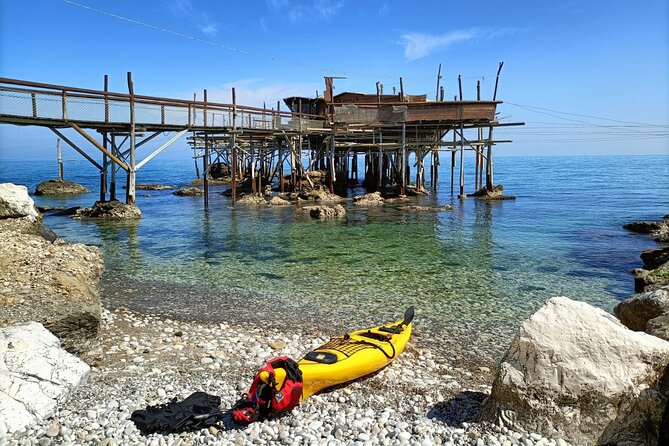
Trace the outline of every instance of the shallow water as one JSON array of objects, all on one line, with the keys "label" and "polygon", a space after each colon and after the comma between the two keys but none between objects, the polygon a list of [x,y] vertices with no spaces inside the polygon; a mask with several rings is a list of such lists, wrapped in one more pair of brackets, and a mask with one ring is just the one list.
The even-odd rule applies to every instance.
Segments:
[{"label": "shallow water", "polygon": [[[400,209],[405,203],[389,204],[381,208],[364,208],[348,205],[344,222],[314,222],[297,208],[231,208],[229,198],[218,194],[224,186],[211,187],[210,210],[204,211],[202,197],[176,197],[169,191],[137,191],[137,201],[144,214],[140,222],[85,222],[57,216],[46,216],[46,223],[68,241],[95,244],[103,249],[107,270],[103,283],[106,304],[190,319],[251,321],[288,327],[297,324],[307,330],[348,330],[361,324],[381,322],[402,312],[407,305],[416,305],[420,339],[482,356],[498,357],[509,342],[505,337],[549,297],[562,294],[608,310],[634,291],[630,269],[640,266],[639,253],[656,245],[651,239],[624,231],[621,225],[632,220],[658,219],[669,212],[669,156],[627,156],[623,157],[498,157],[495,177],[516,200],[490,203],[473,199],[459,200],[450,193],[450,168],[442,161],[438,194],[417,200],[426,205],[452,204],[454,210],[435,213],[414,213]],[[183,185],[194,178],[192,160],[154,160],[138,173],[138,182]],[[37,205],[61,206],[90,205],[97,197],[98,178],[94,169],[83,161],[66,163],[66,179],[83,183],[95,192],[68,199],[35,197]],[[0,181],[28,185],[31,191],[39,181],[55,176],[55,162],[1,162]],[[468,172],[467,182],[472,183],[473,173]]]}]

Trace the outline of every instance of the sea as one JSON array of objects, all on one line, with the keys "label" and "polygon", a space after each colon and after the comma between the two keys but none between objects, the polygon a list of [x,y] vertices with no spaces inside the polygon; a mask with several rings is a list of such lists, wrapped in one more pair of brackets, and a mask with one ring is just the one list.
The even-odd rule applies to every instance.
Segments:
[{"label": "sea", "polygon": [[[297,207],[256,207],[232,206],[230,197],[221,194],[228,186],[211,186],[209,208],[205,210],[202,197],[176,197],[172,191],[137,191],[137,202],[143,218],[132,222],[86,221],[48,214],[43,221],[67,242],[97,245],[103,253],[106,269],[101,287],[104,305],[184,320],[223,322],[331,335],[398,318],[408,306],[416,307],[415,342],[434,348],[451,358],[482,364],[500,359],[520,323],[552,296],[566,296],[608,311],[634,292],[631,270],[641,266],[640,252],[659,246],[652,238],[624,230],[623,224],[637,220],[657,220],[669,213],[669,156],[596,156],[592,157],[496,157],[495,181],[517,199],[491,202],[471,198],[458,199],[457,168],[455,191],[451,191],[449,159],[441,162],[437,192],[408,203],[429,206],[451,205],[454,209],[435,212],[416,212],[403,209],[407,202],[369,208],[347,205],[347,217],[339,221],[315,221]],[[61,208],[92,205],[99,197],[99,172],[85,160],[65,160],[65,179],[86,185],[93,192],[73,197],[33,197],[37,205]],[[137,182],[185,187],[196,178],[193,159],[156,159],[139,170]],[[56,161],[0,161],[0,181],[26,185],[32,194],[38,182],[58,176]],[[473,192],[473,157],[466,159],[465,191]],[[118,197],[124,197],[124,177],[120,174]],[[349,196],[365,193],[361,187],[349,189]]]}]

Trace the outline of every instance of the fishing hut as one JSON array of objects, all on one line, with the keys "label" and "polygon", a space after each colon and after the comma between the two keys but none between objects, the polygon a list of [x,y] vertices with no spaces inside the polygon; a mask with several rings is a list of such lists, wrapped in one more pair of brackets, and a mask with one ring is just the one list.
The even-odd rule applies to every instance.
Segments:
[{"label": "fishing hut", "polygon": [[[213,166],[220,167],[229,178],[234,203],[240,186],[252,194],[260,194],[268,184],[285,191],[298,191],[321,183],[333,192],[359,180],[359,162],[363,168],[362,184],[369,189],[401,194],[428,193],[427,182],[436,191],[440,165],[445,155],[451,164],[451,190],[454,191],[455,168],[459,165],[459,196],[465,197],[464,150],[475,152],[475,176],[472,189],[493,188],[493,146],[507,141],[493,140],[494,128],[504,125],[523,125],[519,123],[499,123],[496,116],[500,64],[492,100],[481,100],[479,83],[475,100],[464,100],[460,83],[459,96],[448,102],[438,84],[434,101],[423,95],[405,95],[402,80],[398,94],[384,94],[378,83],[376,94],[349,92],[334,94],[334,77],[326,77],[323,97],[288,97],[274,107],[251,107],[237,104],[235,89],[231,91],[231,103],[209,102],[206,89],[200,101],[138,95],[134,90],[131,72],[127,76],[128,93],[110,92],[106,75],[103,91],[39,83],[0,77],[0,124],[45,126],[92,164],[100,172],[100,201],[116,199],[118,175],[125,173],[126,203],[134,203],[137,176],[143,166],[185,136],[202,170],[205,205],[208,205],[208,189]],[[152,140],[162,134],[170,134],[169,139],[156,147]],[[67,132],[82,137],[84,144],[75,143]],[[431,171],[425,171],[427,159]]]},{"label": "fishing hut", "polygon": [[[234,174],[233,189],[239,177],[251,182],[249,192],[261,194],[261,185],[277,182],[280,190],[298,192],[304,187],[313,187],[317,180],[325,183],[331,192],[341,191],[350,184],[359,182],[359,163],[363,164],[364,175],[361,182],[367,189],[402,194],[426,194],[437,188],[439,167],[445,155],[451,166],[451,190],[454,191],[455,169],[459,166],[459,196],[465,197],[464,150],[474,151],[474,192],[484,187],[491,192],[493,188],[493,146],[510,141],[493,139],[493,128],[523,123],[498,123],[497,117],[496,83],[492,101],[481,100],[479,82],[475,100],[463,100],[461,84],[460,95],[450,102],[443,99],[443,89],[439,90],[441,98],[430,101],[426,95],[405,95],[402,80],[398,94],[383,94],[378,82],[376,94],[349,92],[334,95],[334,77],[326,77],[323,97],[287,97],[283,102],[292,115],[290,128],[261,134],[255,132],[215,133],[210,130],[193,134],[188,140],[194,150],[196,158],[213,157],[202,165],[225,164]],[[281,111],[281,103],[277,103],[272,112]]]}]

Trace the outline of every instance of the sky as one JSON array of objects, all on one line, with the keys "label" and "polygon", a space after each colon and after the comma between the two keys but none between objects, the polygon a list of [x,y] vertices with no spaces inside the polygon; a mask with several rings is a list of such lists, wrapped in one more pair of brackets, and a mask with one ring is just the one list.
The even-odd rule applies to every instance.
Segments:
[{"label": "sky", "polygon": [[[0,77],[102,90],[104,74],[109,75],[111,91],[127,92],[126,73],[131,70],[136,94],[189,99],[207,89],[209,101],[231,102],[231,86],[236,88],[238,104],[263,106],[288,96],[322,94],[325,75],[346,77],[335,81],[335,94],[347,91],[376,92],[376,81],[383,83],[385,93],[392,93],[402,76],[405,93],[435,96],[438,65],[442,65],[442,81],[448,99],[458,92],[457,77],[462,76],[464,99],[476,99],[476,81],[481,81],[483,99],[491,99],[499,62],[504,62],[498,93],[500,122],[526,122],[525,127],[499,128],[494,136],[515,141],[499,147],[498,155],[560,155],[669,154],[669,4],[666,0],[630,1],[483,1],[293,0],[207,1],[201,0],[0,0]],[[56,136],[47,129],[0,125],[0,159],[53,158]],[[191,155],[184,143],[160,156],[175,157]]]}]

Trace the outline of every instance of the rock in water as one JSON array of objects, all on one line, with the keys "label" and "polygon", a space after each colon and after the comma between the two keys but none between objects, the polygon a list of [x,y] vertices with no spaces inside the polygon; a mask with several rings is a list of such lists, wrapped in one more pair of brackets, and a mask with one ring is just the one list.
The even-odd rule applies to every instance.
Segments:
[{"label": "rock in water", "polygon": [[665,215],[662,221],[638,221],[623,225],[623,228],[638,233],[652,235],[657,242],[669,243],[669,215]]},{"label": "rock in water", "polygon": [[128,205],[115,200],[114,201],[102,202],[98,201],[90,208],[81,208],[76,211],[73,218],[80,219],[94,218],[99,219],[110,219],[117,220],[136,219],[141,217],[141,211],[137,205],[133,204]]},{"label": "rock in water", "polygon": [[648,270],[652,270],[660,267],[665,264],[669,262],[669,246],[665,246],[660,248],[652,249],[644,251],[640,256],[644,264],[644,269]]},{"label": "rock in water", "polygon": [[59,340],[40,324],[34,321],[27,324],[10,326],[0,329],[0,386],[3,390],[0,394],[0,435],[4,432],[13,433],[53,414],[58,404],[62,403],[77,387],[85,381],[90,371],[89,366],[73,355],[60,348]]},{"label": "rock in water", "polygon": [[332,219],[343,218],[346,214],[345,208],[341,205],[338,204],[332,207],[328,206],[313,206],[305,207],[304,210],[308,210],[312,218],[321,219]]},{"label": "rock in water", "polygon": [[643,333],[630,331],[608,313],[582,302],[573,301],[565,297],[554,297],[522,324],[504,358],[497,375],[490,395],[479,416],[483,419],[514,429],[541,433],[546,436],[561,437],[573,444],[614,444],[641,445],[658,443],[659,427],[667,401],[660,384],[669,364],[669,342]]},{"label": "rock in water", "polygon": [[[669,285],[662,288],[654,291],[636,294],[617,305],[614,309],[615,314],[625,326],[634,331],[644,331],[655,336],[657,336],[669,341],[669,339],[663,335],[669,327],[662,329],[662,322],[667,318],[659,319],[662,316],[669,316]],[[651,328],[648,324],[650,321],[654,321]]]},{"label": "rock in water", "polygon": [[200,196],[204,195],[204,190],[199,188],[192,187],[190,188],[182,188],[177,190],[172,194],[179,196]]},{"label": "rock in water", "polygon": [[137,184],[136,186],[136,190],[154,190],[158,191],[163,190],[168,190],[173,189],[173,187],[169,185],[155,184]]},{"label": "rock in water", "polygon": [[245,195],[238,199],[236,202],[237,205],[265,205],[268,203],[267,202],[262,196],[249,194],[250,195]]},{"label": "rock in water", "polygon": [[35,190],[35,195],[45,196],[54,195],[69,195],[87,193],[91,191],[80,184],[74,182],[57,179],[49,179],[49,180],[39,183]]},{"label": "rock in water", "polygon": [[10,183],[2,183],[0,186],[0,218],[11,218],[28,217],[33,221],[37,220],[39,214],[34,206],[34,202],[29,195],[25,186],[17,185]]},{"label": "rock in water", "polygon": [[270,199],[268,203],[271,206],[290,206],[291,204],[290,202],[279,197],[275,196]]},{"label": "rock in water", "polygon": [[373,192],[362,196],[358,196],[354,197],[353,201],[355,205],[362,206],[376,206],[383,205],[384,200],[381,196],[381,192]]},{"label": "rock in water", "polygon": [[321,188],[315,188],[313,189],[304,189],[298,194],[298,198],[302,200],[309,201],[314,201],[322,203],[338,203],[343,201],[343,198],[335,194],[331,194],[328,190]]}]

